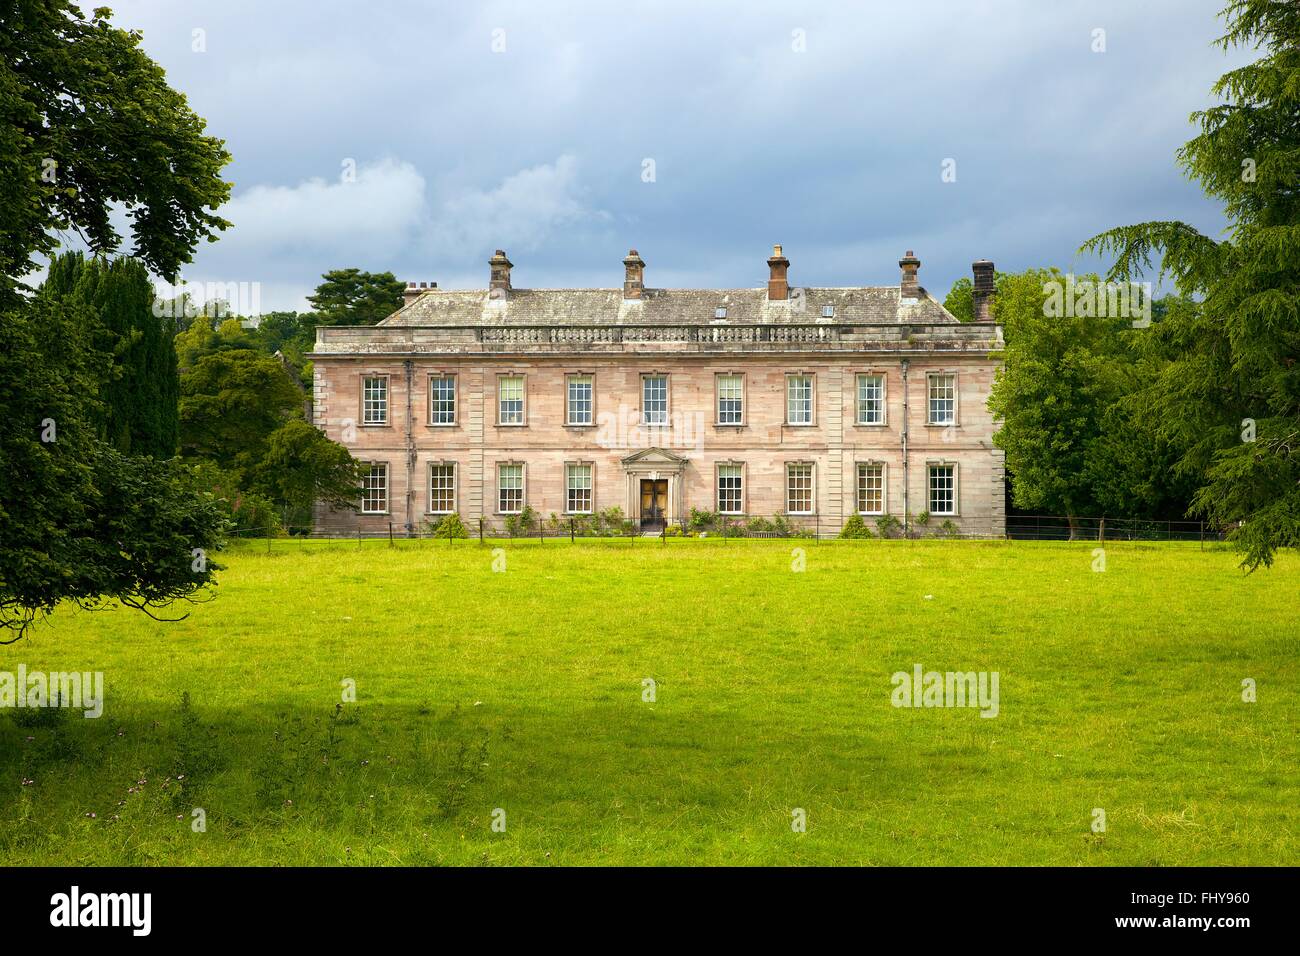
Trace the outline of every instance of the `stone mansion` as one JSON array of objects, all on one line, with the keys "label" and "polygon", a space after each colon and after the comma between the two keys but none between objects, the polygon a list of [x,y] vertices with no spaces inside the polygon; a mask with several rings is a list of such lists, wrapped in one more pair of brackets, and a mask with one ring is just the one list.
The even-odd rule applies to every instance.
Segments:
[{"label": "stone mansion", "polygon": [[898,286],[809,288],[789,284],[789,262],[778,245],[767,262],[769,276],[765,288],[664,290],[645,284],[646,264],[634,249],[625,257],[622,289],[523,289],[512,285],[512,264],[501,249],[491,258],[487,290],[443,291],[434,283],[408,283],[403,306],[375,327],[319,327],[314,352],[314,420],[327,434],[369,465],[358,513],[318,507],[318,531],[407,534],[453,511],[475,532],[480,518],[492,529],[528,507],[543,517],[589,514],[616,507],[644,528],[685,520],[693,508],[738,516],[786,516],[790,523],[829,536],[856,511],[872,526],[886,513],[904,523],[928,511],[930,529],[949,520],[964,533],[1001,536],[1005,528],[1003,454],[991,444],[994,425],[986,404],[1003,336],[990,317],[994,266],[985,259],[974,263],[974,322],[960,323],[918,283],[919,260],[909,251],[901,260]]}]

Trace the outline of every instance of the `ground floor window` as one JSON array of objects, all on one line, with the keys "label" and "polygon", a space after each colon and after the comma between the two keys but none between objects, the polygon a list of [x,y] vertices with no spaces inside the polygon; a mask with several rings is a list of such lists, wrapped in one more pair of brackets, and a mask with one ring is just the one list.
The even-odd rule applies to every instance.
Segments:
[{"label": "ground floor window", "polygon": [[786,469],[786,509],[788,514],[811,514],[813,510],[813,466],[809,463],[790,463]]},{"label": "ground floor window", "polygon": [[368,471],[362,476],[362,512],[370,514],[381,514],[388,511],[387,463],[371,463]]},{"label": "ground floor window", "polygon": [[455,464],[436,464],[431,466],[430,477],[430,512],[436,514],[447,514],[455,511]]},{"label": "ground floor window", "polygon": [[566,468],[566,511],[572,514],[587,514],[593,511],[592,466],[588,464],[568,464]]},{"label": "ground floor window", "polygon": [[717,465],[717,507],[719,512],[725,514],[739,514],[743,512],[743,469],[741,465],[733,464]]},{"label": "ground floor window", "polygon": [[879,515],[884,513],[884,465],[880,463],[860,463],[857,469],[857,510],[862,514]]},{"label": "ground floor window", "polygon": [[498,474],[498,487],[499,495],[498,510],[502,513],[518,513],[522,511],[523,505],[523,464],[500,464]]},{"label": "ground floor window", "polygon": [[956,514],[956,466],[951,464],[933,465],[928,466],[929,504],[929,512],[933,515],[949,515]]}]

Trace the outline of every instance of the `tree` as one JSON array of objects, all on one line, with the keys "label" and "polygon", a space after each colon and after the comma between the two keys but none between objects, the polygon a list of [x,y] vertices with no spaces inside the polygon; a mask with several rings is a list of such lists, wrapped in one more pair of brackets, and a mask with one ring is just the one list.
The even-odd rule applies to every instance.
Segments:
[{"label": "tree", "polygon": [[193,367],[182,373],[180,409],[181,451],[186,456],[208,459],[239,476],[240,488],[250,488],[253,475],[268,452],[268,439],[302,403],[301,394],[280,362],[274,358],[249,349],[233,349],[213,352],[198,358]]},{"label": "tree", "polygon": [[995,377],[988,405],[1002,424],[993,443],[1004,450],[1016,506],[1068,516],[1072,540],[1076,533],[1076,518],[1101,513],[1095,475],[1105,472],[1106,413],[1125,393],[1127,378],[1122,370],[1129,357],[1122,336],[1130,321],[1050,307],[1050,290],[1065,287],[1067,278],[1055,270],[1036,269],[1006,278],[994,303],[995,316],[1005,330],[1004,366]]},{"label": "tree", "polygon": [[372,274],[353,268],[328,271],[313,295],[307,297],[317,313],[317,323],[323,325],[374,325],[402,306],[405,285],[390,272]]},{"label": "tree", "polygon": [[1259,0],[1232,0],[1223,11],[1228,30],[1216,43],[1223,47],[1256,45],[1264,54],[1256,61],[1222,76],[1212,91],[1228,101],[1192,115],[1201,131],[1176,154],[1180,166],[1212,197],[1222,200],[1230,226],[1220,242],[1179,221],[1158,221],[1116,228],[1092,238],[1082,248],[1116,257],[1109,276],[1125,280],[1151,272],[1153,254],[1162,256],[1158,275],[1172,277],[1181,295],[1200,301],[1199,308],[1171,309],[1160,332],[1172,359],[1143,395],[1144,413],[1153,431],[1175,451],[1177,472],[1197,485],[1191,511],[1232,530],[1247,569],[1270,565],[1278,548],[1300,548],[1300,279],[1300,82],[1300,5]]},{"label": "tree", "polygon": [[220,140],[204,134],[205,122],[190,110],[183,95],[167,87],[163,70],[139,48],[141,34],[112,26],[107,9],[96,9],[88,19],[71,0],[30,0],[6,4],[0,27],[0,239],[0,295],[13,303],[19,277],[35,269],[38,255],[53,256],[60,231],[74,230],[96,251],[114,251],[122,241],[109,215],[114,203],[127,207],[135,255],[156,273],[172,280],[200,240],[210,240],[230,223],[211,212],[228,198],[231,186],[219,177],[230,157]]},{"label": "tree", "polygon": [[28,0],[7,4],[0,20],[0,462],[0,626],[19,638],[36,618],[66,599],[87,606],[112,598],[151,614],[153,609],[193,595],[213,582],[217,566],[209,557],[220,545],[225,522],[215,501],[197,491],[178,462],[125,456],[99,436],[114,359],[93,337],[99,317],[73,293],[80,265],[54,260],[45,289],[33,296],[19,280],[57,249],[60,231],[75,231],[98,253],[113,253],[121,241],[111,217],[115,205],[127,209],[135,252],[147,268],[172,279],[200,242],[229,225],[212,212],[230,193],[218,174],[230,157],[178,94],[166,86],[162,70],[139,50],[139,35],[114,28],[105,9],[87,19],[69,0]]},{"label": "tree", "polygon": [[365,467],[352,456],[345,447],[330,440],[319,429],[300,419],[291,419],[268,437],[266,453],[257,468],[253,484],[255,490],[278,502],[294,523],[307,523],[313,503],[318,500],[334,508],[356,510],[361,491],[361,477]]}]

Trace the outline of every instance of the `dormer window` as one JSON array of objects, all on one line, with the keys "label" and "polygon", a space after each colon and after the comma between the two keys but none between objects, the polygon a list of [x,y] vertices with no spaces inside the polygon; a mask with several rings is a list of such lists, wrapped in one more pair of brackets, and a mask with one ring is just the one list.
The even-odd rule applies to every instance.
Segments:
[{"label": "dormer window", "polygon": [[821,308],[821,316],[824,318],[833,318],[835,313],[835,309],[834,305],[823,305]]},{"label": "dormer window", "polygon": [[727,316],[727,306],[720,306],[714,309],[714,319],[725,319]]}]

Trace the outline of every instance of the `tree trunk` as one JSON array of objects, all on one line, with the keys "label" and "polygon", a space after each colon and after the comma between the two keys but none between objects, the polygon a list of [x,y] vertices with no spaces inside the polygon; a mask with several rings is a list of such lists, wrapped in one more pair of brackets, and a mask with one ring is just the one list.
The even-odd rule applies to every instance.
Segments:
[{"label": "tree trunk", "polygon": [[1078,529],[1076,516],[1072,514],[1067,514],[1069,532],[1068,541],[1075,541],[1077,538],[1077,533]]}]

